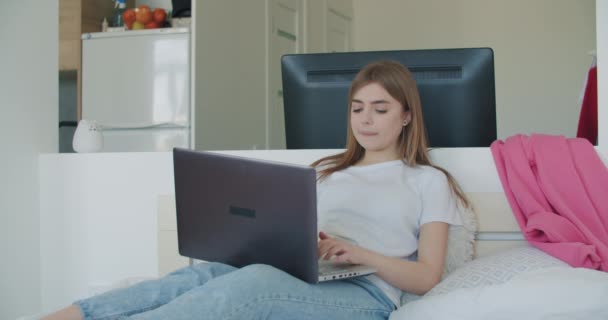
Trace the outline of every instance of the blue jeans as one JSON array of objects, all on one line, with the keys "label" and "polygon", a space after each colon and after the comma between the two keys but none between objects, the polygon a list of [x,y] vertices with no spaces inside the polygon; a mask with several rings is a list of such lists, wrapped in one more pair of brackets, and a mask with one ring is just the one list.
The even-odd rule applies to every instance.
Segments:
[{"label": "blue jeans", "polygon": [[160,279],[142,282],[130,287],[112,291],[87,299],[74,302],[80,308],[85,319],[273,319],[341,319],[356,320],[387,319],[395,307],[383,292],[364,278],[359,278],[326,282],[314,285],[302,281],[282,271],[267,265],[252,265],[239,269],[221,263],[203,263],[179,269]]}]

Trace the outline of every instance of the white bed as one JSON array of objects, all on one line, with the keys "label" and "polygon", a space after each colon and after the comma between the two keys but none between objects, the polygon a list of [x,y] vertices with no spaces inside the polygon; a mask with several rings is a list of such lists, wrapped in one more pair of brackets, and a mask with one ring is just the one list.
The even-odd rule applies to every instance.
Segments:
[{"label": "white bed", "polygon": [[[521,234],[502,189],[498,176],[493,167],[482,168],[469,162],[462,154],[450,149],[438,149],[431,152],[435,162],[450,171],[461,184],[474,206],[478,222],[478,228],[474,248],[474,260],[453,271],[433,290],[423,297],[404,297],[404,302],[415,300],[404,305],[391,315],[391,319],[512,319],[516,318],[531,319],[561,318],[566,319],[608,319],[608,274],[597,271],[576,269],[528,245]],[[158,196],[158,243],[159,271],[161,275],[188,264],[190,260],[178,255],[174,195],[167,194]],[[308,164],[327,154],[334,154],[336,150],[325,151],[313,150],[286,150],[282,151],[233,151],[225,153],[291,163]],[[476,158],[488,154],[486,149],[470,149]],[[492,161],[482,161],[490,166]]]}]

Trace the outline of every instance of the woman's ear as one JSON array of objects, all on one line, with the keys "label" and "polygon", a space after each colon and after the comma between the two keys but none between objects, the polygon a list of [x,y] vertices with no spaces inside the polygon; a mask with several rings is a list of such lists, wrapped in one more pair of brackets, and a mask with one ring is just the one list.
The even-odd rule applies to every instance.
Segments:
[{"label": "woman's ear", "polygon": [[403,126],[405,126],[410,123],[411,119],[411,113],[410,111],[406,111],[404,114]]}]

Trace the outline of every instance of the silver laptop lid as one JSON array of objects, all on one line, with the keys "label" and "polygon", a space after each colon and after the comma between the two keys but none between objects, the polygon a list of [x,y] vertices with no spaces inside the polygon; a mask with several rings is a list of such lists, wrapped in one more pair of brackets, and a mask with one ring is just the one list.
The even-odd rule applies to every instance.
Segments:
[{"label": "silver laptop lid", "polygon": [[173,152],[178,241],[180,255],[202,260],[221,262],[237,267],[258,263],[271,265],[310,283],[317,283],[318,277],[316,194],[316,171],[310,167],[257,160],[216,153],[175,148]]}]

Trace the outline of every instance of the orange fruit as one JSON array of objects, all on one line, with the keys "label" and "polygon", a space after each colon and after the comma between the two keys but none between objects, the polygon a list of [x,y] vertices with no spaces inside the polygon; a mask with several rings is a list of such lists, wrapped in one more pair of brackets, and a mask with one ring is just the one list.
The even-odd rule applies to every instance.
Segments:
[{"label": "orange fruit", "polygon": [[159,24],[157,22],[153,21],[150,22],[146,24],[145,24],[144,28],[147,29],[152,29],[159,28]]},{"label": "orange fruit", "polygon": [[151,21],[152,21],[152,13],[150,9],[146,6],[144,7],[140,7],[136,12],[136,21],[140,22],[145,25]]},{"label": "orange fruit", "polygon": [[153,20],[158,23],[159,23],[159,25],[165,22],[166,18],[166,12],[165,10],[160,8],[157,8],[152,11],[153,16]]},{"label": "orange fruit", "polygon": [[123,13],[123,20],[127,25],[131,24],[136,21],[136,15],[135,10],[131,9],[126,9]]}]

